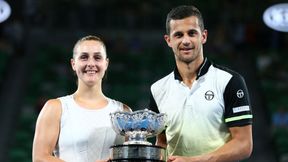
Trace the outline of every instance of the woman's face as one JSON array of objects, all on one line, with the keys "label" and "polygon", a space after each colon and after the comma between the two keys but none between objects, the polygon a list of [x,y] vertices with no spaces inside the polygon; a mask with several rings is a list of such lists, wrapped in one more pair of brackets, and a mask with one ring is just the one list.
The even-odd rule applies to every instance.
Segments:
[{"label": "woman's face", "polygon": [[108,59],[106,53],[106,51],[102,43],[98,41],[92,40],[88,40],[81,42],[75,47],[74,54],[75,52],[74,57],[71,61],[72,69],[76,72],[78,79],[79,85],[82,82],[87,85],[93,86],[96,82],[97,83],[101,82],[104,75],[107,69],[109,60]]}]

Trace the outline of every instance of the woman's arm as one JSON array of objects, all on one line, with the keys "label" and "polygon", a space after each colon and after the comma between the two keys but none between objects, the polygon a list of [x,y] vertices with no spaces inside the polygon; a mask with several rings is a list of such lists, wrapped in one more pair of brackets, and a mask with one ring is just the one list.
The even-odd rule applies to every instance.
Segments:
[{"label": "woman's arm", "polygon": [[62,162],[64,161],[57,158],[52,155],[53,151],[54,150],[59,136],[60,128],[61,113],[62,113],[60,100],[56,99],[52,99],[52,100],[47,101],[40,113],[37,120],[33,144],[33,149],[32,154],[33,162]]},{"label": "woman's arm", "polygon": [[166,134],[164,130],[163,132],[157,135],[156,141],[156,145],[159,146],[166,148],[167,146]]},{"label": "woman's arm", "polygon": [[128,112],[132,112],[132,109],[128,106],[125,104],[123,104],[123,111]]}]

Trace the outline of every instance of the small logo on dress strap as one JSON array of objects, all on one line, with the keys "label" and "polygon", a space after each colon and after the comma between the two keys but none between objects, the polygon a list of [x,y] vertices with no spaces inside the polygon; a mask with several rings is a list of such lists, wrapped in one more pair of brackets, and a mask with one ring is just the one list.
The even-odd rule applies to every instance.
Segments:
[{"label": "small logo on dress strap", "polygon": [[208,101],[213,99],[214,97],[214,92],[210,90],[206,92],[205,95],[205,99],[208,100]]}]

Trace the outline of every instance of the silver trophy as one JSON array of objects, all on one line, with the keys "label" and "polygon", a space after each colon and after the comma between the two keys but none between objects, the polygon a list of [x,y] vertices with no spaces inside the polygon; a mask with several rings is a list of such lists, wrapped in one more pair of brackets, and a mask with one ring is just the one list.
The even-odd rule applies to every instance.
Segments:
[{"label": "silver trophy", "polygon": [[128,140],[121,145],[116,145],[111,147],[111,157],[112,161],[121,161],[121,159],[128,162],[130,158],[133,161],[145,161],[165,161],[165,149],[159,146],[152,145],[152,143],[148,142],[147,139],[148,138],[155,136],[162,132],[165,128],[166,122],[166,114],[162,113],[156,113],[147,109],[143,109],[145,110],[140,110],[132,112],[115,112],[110,114],[112,125],[115,132],[128,138]]}]

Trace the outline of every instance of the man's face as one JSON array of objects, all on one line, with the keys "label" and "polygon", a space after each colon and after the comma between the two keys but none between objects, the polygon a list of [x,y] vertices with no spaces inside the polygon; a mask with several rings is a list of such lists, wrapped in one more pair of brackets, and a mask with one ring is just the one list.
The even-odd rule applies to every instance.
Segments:
[{"label": "man's face", "polygon": [[199,24],[198,18],[194,16],[191,16],[186,18],[178,20],[171,20],[170,23],[170,33],[169,35],[165,35],[164,37],[167,43],[172,49],[174,53],[176,61],[179,62],[179,61],[188,64],[192,62],[201,56],[203,56],[203,44],[206,42],[207,38],[207,30],[201,31]]}]

